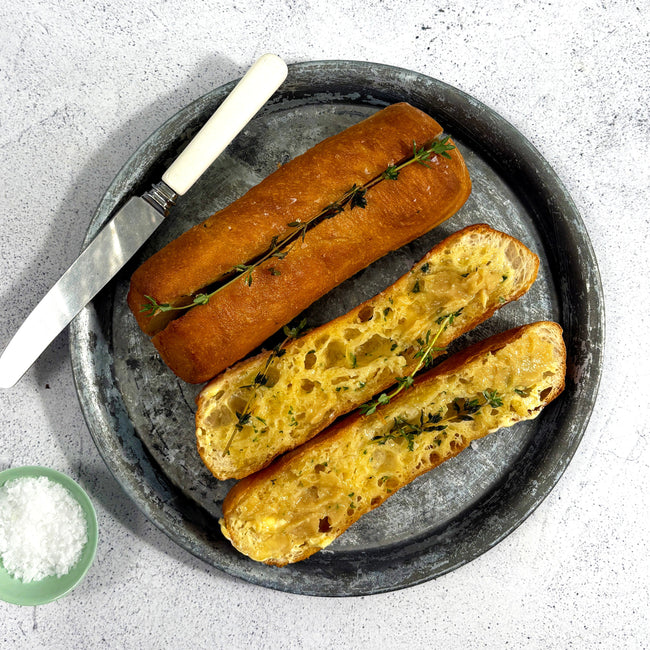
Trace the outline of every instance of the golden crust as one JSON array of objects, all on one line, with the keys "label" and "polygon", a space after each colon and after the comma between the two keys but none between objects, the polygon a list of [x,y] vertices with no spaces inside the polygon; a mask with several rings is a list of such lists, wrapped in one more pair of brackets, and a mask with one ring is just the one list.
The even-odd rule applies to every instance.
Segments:
[{"label": "golden crust", "polygon": [[287,223],[314,217],[314,204],[327,205],[336,200],[354,183],[363,184],[409,152],[413,141],[431,140],[442,132],[442,128],[428,116],[407,104],[400,103],[390,106],[367,119],[324,141],[282,166],[240,198],[183,234],[143,263],[132,276],[128,302],[142,330],[152,336],[165,325],[164,321],[157,322],[139,312],[147,294],[161,303],[174,303],[185,296],[189,296],[216,281],[232,267],[255,257],[265,251],[271,238],[287,232]]},{"label": "golden crust", "polygon": [[346,211],[315,226],[285,259],[272,259],[256,269],[251,287],[240,279],[211,298],[208,304],[195,307],[169,323],[139,313],[146,294],[161,302],[176,303],[211,284],[234,265],[246,262],[266,250],[272,237],[287,231],[287,224],[298,220],[305,221],[338,198],[355,183],[360,186],[412,152],[413,142],[427,143],[443,131],[431,117],[407,104],[395,104],[313,148],[276,171],[234,203],[184,234],[142,265],[133,275],[128,302],[142,329],[150,334],[165,363],[181,378],[193,384],[205,381],[240,359],[322,295],[375,260],[423,234],[455,213],[468,197],[471,185],[465,164],[457,149],[452,151],[450,160],[438,156],[429,168],[414,164],[401,171],[399,182],[383,181],[367,192],[367,208]]}]

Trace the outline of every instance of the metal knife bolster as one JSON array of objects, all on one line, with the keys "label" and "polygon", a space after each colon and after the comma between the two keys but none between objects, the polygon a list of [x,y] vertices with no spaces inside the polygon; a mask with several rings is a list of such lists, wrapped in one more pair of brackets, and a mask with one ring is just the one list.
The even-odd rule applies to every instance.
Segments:
[{"label": "metal knife bolster", "polygon": [[153,185],[151,189],[143,194],[142,198],[162,213],[164,217],[168,216],[170,209],[174,206],[179,195],[163,181],[161,181]]}]

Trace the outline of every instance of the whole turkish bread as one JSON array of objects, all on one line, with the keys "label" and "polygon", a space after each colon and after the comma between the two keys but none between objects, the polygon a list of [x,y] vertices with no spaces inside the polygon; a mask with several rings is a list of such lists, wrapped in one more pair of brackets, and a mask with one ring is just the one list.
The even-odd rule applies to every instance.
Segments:
[{"label": "whole turkish bread", "polygon": [[239,199],[181,235],[142,264],[133,275],[127,301],[142,330],[150,336],[165,363],[182,379],[193,384],[208,380],[250,352],[324,294],[377,259],[419,237],[455,213],[469,196],[471,184],[465,163],[457,148],[448,151],[449,157],[436,155],[425,165],[412,163],[400,171],[398,179],[379,182],[366,191],[364,207],[349,208],[316,224],[282,257],[272,257],[210,297],[206,303],[181,311],[142,311],[152,298],[156,303],[176,306],[191,303],[193,296],[227,277],[233,268],[261,257],[277,241],[288,234],[297,222],[305,223],[336,202],[354,186],[360,187],[381,175],[387,168],[413,156],[414,146],[427,146],[442,134],[443,128],[428,115],[404,102],[387,107],[367,119],[327,139],[285,164]]}]

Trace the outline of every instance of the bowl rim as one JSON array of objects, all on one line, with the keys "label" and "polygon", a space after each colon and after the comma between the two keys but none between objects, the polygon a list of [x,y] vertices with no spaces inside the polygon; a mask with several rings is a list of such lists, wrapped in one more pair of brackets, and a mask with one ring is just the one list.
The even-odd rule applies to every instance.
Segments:
[{"label": "bowl rim", "polygon": [[[66,474],[48,467],[36,465],[26,465],[9,468],[0,472],[0,489],[8,482],[19,478],[38,477],[43,476],[63,486],[79,504],[83,510],[87,526],[87,541],[84,547],[80,558],[70,571],[82,565],[81,570],[74,581],[70,583],[65,579],[69,576],[70,572],[60,577],[50,576],[39,581],[23,582],[11,576],[4,567],[3,563],[0,557],[0,575],[16,584],[25,586],[25,591],[18,594],[14,593],[10,594],[5,592],[2,579],[0,582],[0,600],[16,605],[29,606],[44,604],[55,601],[69,593],[82,582],[95,559],[98,541],[98,528],[96,511],[89,496],[79,483]],[[52,586],[60,583],[61,589],[52,588],[44,590],[36,588],[45,580],[49,580]],[[38,593],[29,593],[33,591]]]}]

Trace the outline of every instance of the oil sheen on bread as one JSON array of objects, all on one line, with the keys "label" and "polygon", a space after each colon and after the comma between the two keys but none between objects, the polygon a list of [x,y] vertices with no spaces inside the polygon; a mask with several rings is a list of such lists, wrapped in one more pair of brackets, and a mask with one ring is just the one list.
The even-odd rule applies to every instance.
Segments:
[{"label": "oil sheen on bread", "polygon": [[449,151],[449,158],[435,155],[426,165],[412,164],[400,171],[398,180],[384,180],[367,191],[364,206],[346,210],[315,225],[283,258],[272,258],[255,269],[248,281],[243,276],[212,296],[208,302],[185,311],[148,313],[141,311],[150,296],[159,304],[180,305],[189,303],[194,295],[217,282],[234,267],[260,257],[276,239],[287,233],[291,224],[308,221],[354,186],[361,186],[413,153],[414,144],[421,147],[440,137],[443,128],[427,114],[407,104],[395,104],[328,139],[284,165],[235,202],[183,234],[144,263],[133,275],[128,302],[141,328],[149,335],[164,361],[181,378],[190,383],[205,382],[247,354],[321,296],[375,260],[418,237],[454,214],[465,203],[472,185],[463,159],[457,148]]},{"label": "oil sheen on bread", "polygon": [[413,386],[370,415],[354,414],[339,422],[261,471],[242,480],[231,489],[223,504],[222,531],[238,550],[255,560],[279,566],[303,560],[328,545],[365,513],[379,506],[397,490],[461,452],[473,441],[499,429],[537,416],[542,408],[562,392],[566,373],[566,352],[560,326],[551,322],[537,322],[496,335],[458,353],[416,380]]},{"label": "oil sheen on bread", "polygon": [[[407,273],[384,291],[342,316],[286,344],[282,355],[266,366],[273,352],[268,351],[235,364],[208,384],[197,397],[196,432],[199,455],[218,479],[242,478],[265,467],[277,456],[307,441],[340,417],[391,386],[397,377],[410,375],[419,363],[419,342],[438,336],[431,358],[439,356],[452,341],[490,317],[496,310],[521,297],[533,283],[538,269],[538,257],[519,241],[484,224],[465,228],[441,241]],[[245,425],[237,427],[241,413],[250,412]],[[445,322],[449,314],[457,314],[451,323]]]}]

